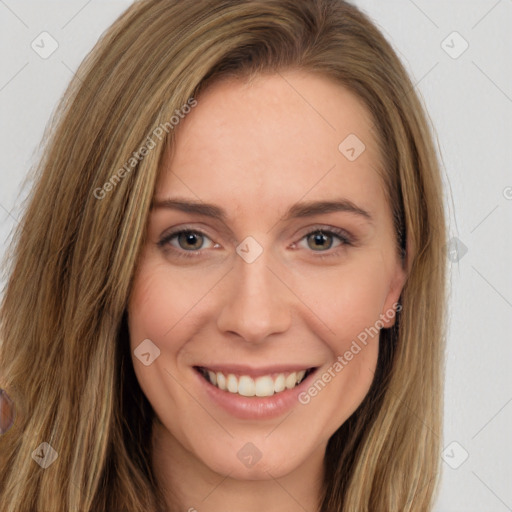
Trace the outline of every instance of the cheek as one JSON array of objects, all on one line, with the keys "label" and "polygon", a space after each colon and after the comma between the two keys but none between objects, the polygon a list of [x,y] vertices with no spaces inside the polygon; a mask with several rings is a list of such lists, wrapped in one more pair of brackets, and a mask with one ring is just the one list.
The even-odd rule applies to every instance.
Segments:
[{"label": "cheek", "polygon": [[[316,378],[300,398],[302,404],[311,404],[311,414],[320,419],[309,420],[321,422],[322,415],[315,413],[324,409],[328,411],[327,430],[333,432],[348,419],[361,403],[368,392],[373,381],[377,365],[379,349],[379,322],[389,285],[389,275],[386,275],[381,258],[362,258],[355,263],[338,267],[320,277],[308,280],[307,300],[323,324],[327,325],[329,329],[322,329],[322,342],[328,346],[331,356],[330,362],[321,369]],[[320,325],[315,329],[320,333]]]},{"label": "cheek", "polygon": [[347,349],[353,339],[366,329],[374,326],[379,319],[384,307],[390,284],[390,278],[381,257],[376,253],[371,252],[355,259],[345,265],[340,265],[322,273],[308,276],[303,274],[300,278],[302,291],[301,296],[305,297],[305,301],[315,312],[324,325],[328,326],[327,335],[324,339],[329,341],[331,348],[338,353]]},{"label": "cheek", "polygon": [[136,277],[129,303],[129,322],[131,343],[136,344],[139,338],[150,338],[169,346],[173,339],[182,339],[175,334],[184,328],[184,320],[193,317],[195,308],[204,298],[214,286],[220,274],[214,271],[202,273],[199,278],[197,270],[189,269],[170,270],[168,264],[160,262],[155,262],[150,257],[141,267]]},{"label": "cheek", "polygon": [[[137,273],[133,286],[128,305],[128,323],[131,355],[135,372],[141,386],[148,398],[158,396],[154,391],[165,382],[169,380],[166,370],[174,368],[172,362],[183,341],[183,336],[179,336],[179,332],[183,327],[182,320],[193,303],[194,288],[185,286],[179,279],[170,279],[162,265],[148,259],[143,262]],[[145,365],[144,358],[139,359],[139,355],[150,351],[151,364]],[[156,350],[152,344],[156,345]]]},{"label": "cheek", "polygon": [[[128,323],[131,355],[135,373],[141,387],[155,410],[161,411],[169,407],[168,399],[175,405],[180,401],[180,389],[170,376],[179,374],[179,361],[186,352],[189,341],[193,341],[201,326],[200,315],[211,294],[222,275],[220,271],[209,269],[199,276],[197,269],[191,268],[170,269],[168,264],[150,255],[143,259],[135,278],[128,306]],[[137,354],[148,352],[143,348],[149,343],[144,340],[149,340],[157,346],[158,355],[149,365],[145,365],[143,359],[139,360]]]},{"label": "cheek", "polygon": [[136,344],[139,337],[149,338],[159,342],[170,331],[184,313],[180,311],[187,300],[184,296],[185,290],[175,281],[171,284],[158,273],[158,269],[148,270],[139,275],[134,285],[129,308],[129,322],[131,343]]},{"label": "cheek", "polygon": [[[131,356],[134,369],[139,385],[155,411],[165,424],[172,426],[172,430],[183,435],[182,424],[187,413],[195,409],[183,405],[189,404],[189,396],[176,384],[175,378],[178,374],[176,360],[183,347],[194,335],[193,308],[212,285],[207,282],[202,286],[195,286],[196,281],[189,279],[185,272],[170,272],[168,266],[148,258],[141,265],[135,278],[128,306],[128,322]],[[147,345],[149,339],[158,349],[158,355],[147,365],[136,355],[149,351],[137,349]],[[184,411],[180,420],[169,412],[176,410]]]}]

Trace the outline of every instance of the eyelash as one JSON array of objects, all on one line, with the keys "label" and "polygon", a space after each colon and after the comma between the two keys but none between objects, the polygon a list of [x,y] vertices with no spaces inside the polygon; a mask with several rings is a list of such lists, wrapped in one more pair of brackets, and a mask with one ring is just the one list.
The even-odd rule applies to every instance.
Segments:
[{"label": "eyelash", "polygon": [[[311,251],[314,253],[319,253],[314,257],[323,259],[339,255],[338,254],[338,250],[344,248],[344,246],[350,246],[354,245],[354,241],[350,235],[344,230],[338,228],[328,227],[330,228],[316,227],[301,237],[299,242],[311,235],[317,233],[322,233],[326,235],[332,235],[338,238],[342,243],[339,247],[333,250],[329,249],[325,251]],[[210,238],[207,234],[200,230],[188,228],[185,228],[175,231],[163,236],[157,243],[158,248],[170,248],[177,256],[185,258],[191,258],[200,257],[202,250],[190,251],[179,250],[169,245],[169,242],[175,237],[181,234],[187,233],[198,234],[205,237]]]}]

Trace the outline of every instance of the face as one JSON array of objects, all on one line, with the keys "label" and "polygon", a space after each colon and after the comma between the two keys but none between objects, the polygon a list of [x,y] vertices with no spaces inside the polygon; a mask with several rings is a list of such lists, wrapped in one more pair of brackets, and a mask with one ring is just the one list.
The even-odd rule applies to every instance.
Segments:
[{"label": "face", "polygon": [[392,216],[379,170],[380,158],[369,112],[352,93],[328,79],[298,71],[259,77],[250,82],[231,80],[214,84],[199,97],[198,104],[180,124],[173,156],[164,162],[149,221],[147,241],[137,269],[128,309],[131,352],[136,376],[158,419],[158,427],[173,448],[215,473],[251,480],[288,475],[316,456],[323,457],[327,441],[357,408],[369,390],[377,363],[379,337],[375,327],[389,327],[394,323],[393,306],[397,302],[406,277],[396,252]]}]

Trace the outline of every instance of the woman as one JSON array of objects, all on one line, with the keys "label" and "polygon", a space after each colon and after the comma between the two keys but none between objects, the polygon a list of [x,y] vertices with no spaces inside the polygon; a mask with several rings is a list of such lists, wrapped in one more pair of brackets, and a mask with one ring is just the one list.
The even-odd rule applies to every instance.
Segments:
[{"label": "woman", "polygon": [[0,511],[31,510],[129,511],[166,510],[216,510],[431,511],[439,469],[445,294],[445,229],[440,174],[426,117],[407,74],[388,43],[366,16],[342,0],[224,0],[189,2],[146,0],[135,2],[106,33],[82,65],[61,104],[38,179],[19,230],[1,314],[0,384],[16,409],[15,421],[1,438]]}]

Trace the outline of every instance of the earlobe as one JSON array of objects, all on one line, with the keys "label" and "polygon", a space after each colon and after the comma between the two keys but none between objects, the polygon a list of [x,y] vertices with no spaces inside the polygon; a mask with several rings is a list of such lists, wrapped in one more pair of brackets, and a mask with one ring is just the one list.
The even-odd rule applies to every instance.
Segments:
[{"label": "earlobe", "polygon": [[397,315],[399,314],[402,309],[402,306],[400,302],[396,301],[380,315],[381,320],[384,328],[391,328],[395,324]]}]

